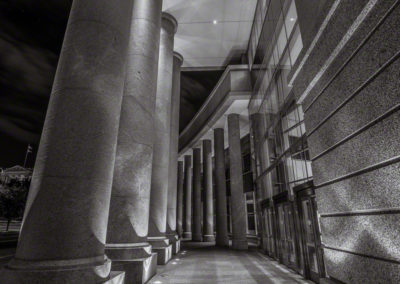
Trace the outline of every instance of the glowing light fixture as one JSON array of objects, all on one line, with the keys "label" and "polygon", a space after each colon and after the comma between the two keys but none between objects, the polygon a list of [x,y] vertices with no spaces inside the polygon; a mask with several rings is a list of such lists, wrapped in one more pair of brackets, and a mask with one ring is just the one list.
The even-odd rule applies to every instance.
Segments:
[{"label": "glowing light fixture", "polygon": [[217,20],[213,20],[213,24],[215,25],[219,22]]},{"label": "glowing light fixture", "polygon": [[292,22],[295,21],[295,18],[291,17],[293,18],[290,18],[291,23]]}]

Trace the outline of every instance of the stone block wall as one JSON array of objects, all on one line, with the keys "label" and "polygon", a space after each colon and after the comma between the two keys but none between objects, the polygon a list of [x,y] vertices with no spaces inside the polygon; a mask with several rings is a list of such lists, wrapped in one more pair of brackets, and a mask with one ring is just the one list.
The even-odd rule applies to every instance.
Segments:
[{"label": "stone block wall", "polygon": [[333,13],[315,46],[309,50],[310,45],[304,46],[303,55],[308,50],[308,59],[302,64],[296,64],[300,70],[294,81],[293,90],[303,106],[312,164],[324,253],[326,269],[329,276],[344,283],[400,283],[400,88],[400,1],[390,0],[327,1]]}]

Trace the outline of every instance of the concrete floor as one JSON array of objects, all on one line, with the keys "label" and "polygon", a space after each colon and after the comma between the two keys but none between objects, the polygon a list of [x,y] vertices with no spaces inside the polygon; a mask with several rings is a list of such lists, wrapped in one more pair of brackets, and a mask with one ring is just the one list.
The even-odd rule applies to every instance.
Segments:
[{"label": "concrete floor", "polygon": [[229,249],[216,248],[212,243],[203,243],[183,242],[181,252],[177,255],[165,266],[158,266],[157,271],[157,275],[151,279],[150,283],[156,284],[169,283],[183,283],[187,284],[192,283],[247,283],[260,283],[264,284],[275,283],[313,283],[313,282],[305,280],[299,275],[292,272],[283,266],[263,255],[252,248],[245,252],[240,252]]}]

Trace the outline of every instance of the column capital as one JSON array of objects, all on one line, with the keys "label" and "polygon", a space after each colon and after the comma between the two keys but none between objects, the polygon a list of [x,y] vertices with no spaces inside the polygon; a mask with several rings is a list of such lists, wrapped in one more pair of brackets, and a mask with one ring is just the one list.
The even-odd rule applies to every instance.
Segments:
[{"label": "column capital", "polygon": [[178,24],[177,20],[171,14],[164,12],[162,12],[162,20],[161,24],[164,29],[166,29],[169,33],[174,34],[175,34],[177,30]]}]

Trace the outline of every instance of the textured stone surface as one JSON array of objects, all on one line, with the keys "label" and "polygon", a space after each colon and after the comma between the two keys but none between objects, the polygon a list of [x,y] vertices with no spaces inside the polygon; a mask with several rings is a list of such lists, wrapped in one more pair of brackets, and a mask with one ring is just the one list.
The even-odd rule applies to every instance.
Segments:
[{"label": "textured stone surface", "polygon": [[[380,67],[400,49],[400,42],[397,35],[398,16],[399,18],[400,9],[398,6],[385,20],[381,26],[374,32],[369,40],[363,45],[361,49],[351,60],[324,92],[322,96],[313,104],[310,110],[315,110],[310,115],[310,125],[306,128],[311,130],[317,122],[321,120],[325,115],[329,113],[360,85],[370,77]],[[311,101],[322,89],[337,71],[354,50],[383,16],[389,7],[393,4],[393,0],[387,1],[378,1],[366,20],[361,24],[359,29],[353,34],[352,39],[341,52],[325,73],[306,99],[303,105],[308,106]],[[336,104],[332,104],[331,101],[336,101]],[[342,17],[346,16],[343,13]]]},{"label": "textured stone surface", "polygon": [[325,245],[366,255],[371,255],[387,259],[394,259],[400,262],[400,238],[398,224],[400,224],[400,214],[382,214],[378,215],[352,216],[328,217],[320,218],[320,224],[323,237],[322,241]]},{"label": "textured stone surface", "polygon": [[[398,235],[399,216],[390,210],[400,206],[399,183],[399,163],[372,170],[316,189],[316,198],[319,213],[344,213],[340,216],[322,215],[320,219],[322,241],[327,247],[324,252],[327,275],[347,283],[399,283],[399,255],[400,241]],[[368,84],[307,138],[312,158],[375,119],[399,103],[398,90],[400,86],[398,72],[400,65],[398,58],[383,69],[379,75],[373,78],[370,77],[400,50],[398,23],[400,18],[400,10],[398,4],[343,69],[305,113],[305,122],[308,133],[368,80]],[[400,112],[396,111],[330,151],[315,159],[312,163],[314,182],[317,185],[396,157],[400,155],[398,137]],[[303,103],[303,108],[308,106],[335,74],[347,59],[388,10],[395,1],[369,1],[368,7],[373,7],[335,59],[319,80]],[[347,30],[339,22],[357,18],[366,1],[341,1],[336,14],[331,21],[335,28],[327,28],[326,36],[334,32],[344,37]],[[321,48],[314,51],[313,59],[308,67],[304,68],[299,78],[311,77],[322,68],[316,63],[325,61],[326,51]],[[328,49],[336,45],[335,38],[330,39],[326,38],[325,44]],[[301,94],[301,79],[293,85],[296,95]],[[347,7],[347,11],[343,12],[342,7]]]},{"label": "textured stone surface", "polygon": [[[361,0],[359,1],[341,1],[325,30],[316,44],[307,61],[294,83],[294,88],[296,96],[301,96],[304,91],[323,65],[349,28],[369,0]],[[307,97],[307,100],[312,100],[311,97]],[[307,101],[305,101],[305,105],[308,105]]]},{"label": "textured stone surface", "polygon": [[345,283],[359,284],[370,283],[395,284],[400,282],[400,265],[398,264],[377,260],[333,250],[325,249],[324,254],[325,265],[329,273],[329,275]]},{"label": "textured stone surface", "polygon": [[201,219],[202,215],[202,205],[201,179],[201,148],[193,148],[193,222],[192,241],[201,241],[202,239]]},{"label": "textured stone surface", "polygon": [[183,238],[187,238],[191,239],[192,235],[192,194],[192,157],[189,155],[185,155],[184,158],[184,211],[183,226],[184,224],[183,231]]},{"label": "textured stone surface", "polygon": [[317,199],[318,209],[320,213],[324,213],[345,212],[355,210],[377,209],[384,208],[395,208],[400,206],[400,181],[399,177],[400,167],[400,163],[389,166],[348,179],[343,180],[343,181],[316,189],[317,193],[316,195]]},{"label": "textured stone surface", "polygon": [[112,4],[108,1],[85,1],[75,0],[72,6],[43,130],[24,217],[24,221],[15,258],[8,266],[11,270],[4,270],[0,277],[4,283],[78,283],[95,283],[106,280],[110,274],[111,263],[104,255],[111,186],[123,89],[125,66],[133,1],[117,1]]},{"label": "textured stone surface", "polygon": [[173,55],[174,35],[176,31],[177,21],[170,15],[163,12],[162,16],[160,36],[160,45],[157,84],[156,101],[156,106],[154,122],[153,165],[151,179],[150,209],[149,230],[149,236],[165,236],[167,223],[168,185],[170,150],[170,134],[172,89],[173,67]]},{"label": "textured stone surface", "polygon": [[203,209],[203,241],[210,242],[215,240],[214,235],[214,205],[213,182],[212,177],[213,173],[212,166],[212,145],[211,140],[202,140],[203,170],[203,190],[204,194]]},{"label": "textured stone surface", "polygon": [[172,235],[177,235],[177,204],[178,168],[178,152],[179,130],[179,117],[180,95],[180,68],[183,62],[182,56],[174,51],[173,56],[173,77],[171,105],[170,135],[169,165],[168,188],[167,220],[167,234]]},{"label": "textured stone surface", "polygon": [[128,56],[119,128],[117,150],[114,172],[107,236],[107,244],[145,243],[141,247],[125,248],[130,252],[124,257],[118,256],[117,260],[131,260],[135,258],[149,257],[150,252],[146,243],[148,228],[153,146],[154,118],[156,90],[155,82],[157,81],[158,53],[153,51],[159,49],[159,33],[161,18],[161,11],[162,1],[142,1],[135,1],[132,18]]},{"label": "textured stone surface", "polygon": [[247,249],[246,228],[246,214],[243,188],[242,167],[242,160],[240,140],[240,135],[239,114],[228,114],[228,128],[229,154],[230,176],[231,202],[232,212],[231,210],[232,220],[232,249]]},{"label": "textured stone surface", "polygon": [[224,128],[215,128],[214,131],[214,139],[215,171],[215,185],[216,207],[216,246],[229,246],[228,228],[227,221],[227,207],[226,186],[225,165]]},{"label": "textured stone surface", "polygon": [[378,163],[395,156],[400,155],[400,141],[397,136],[400,130],[400,112],[398,112],[387,118],[345,143],[313,162],[312,166],[314,175],[314,181],[317,185],[321,183],[343,175],[348,173],[353,172],[374,164]]},{"label": "textured stone surface", "polygon": [[183,216],[184,210],[183,212],[184,202],[183,198],[184,196],[184,186],[183,188],[184,182],[184,165],[183,161],[178,161],[178,173],[177,171],[178,179],[177,200],[177,221],[176,219],[177,227],[177,232],[179,237],[182,237],[183,233]]},{"label": "textured stone surface", "polygon": [[[363,90],[336,113],[315,132],[307,140],[314,145],[311,152],[312,157],[319,154],[324,150],[338,142],[383,114],[394,106],[400,103],[400,96],[397,94],[400,87],[400,81],[397,79],[400,66],[400,61],[399,59],[391,65],[376,78]],[[328,114],[322,110],[314,109],[310,114],[318,113],[318,115],[325,116]],[[306,121],[313,121],[312,116],[306,113]],[[307,129],[311,129],[309,125],[307,125]]]}]

